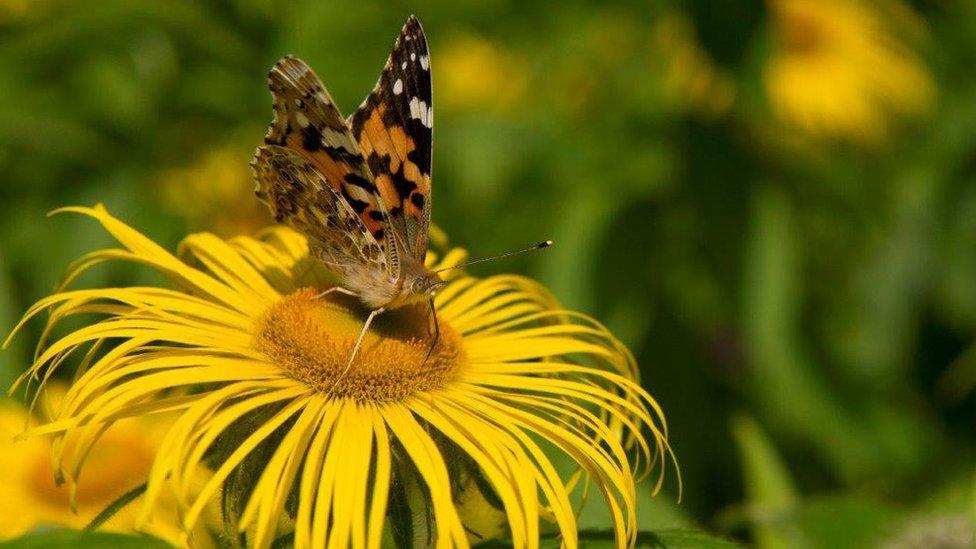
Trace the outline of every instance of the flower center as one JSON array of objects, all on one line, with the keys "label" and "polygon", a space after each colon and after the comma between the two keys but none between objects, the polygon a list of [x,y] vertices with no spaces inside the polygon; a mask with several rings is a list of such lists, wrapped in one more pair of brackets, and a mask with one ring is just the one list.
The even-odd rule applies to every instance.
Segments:
[{"label": "flower center", "polygon": [[426,305],[404,307],[378,315],[365,335],[352,365],[343,375],[364,322],[359,308],[344,296],[323,298],[316,297],[316,289],[305,288],[286,297],[271,307],[257,325],[256,344],[283,372],[320,392],[336,398],[352,398],[359,401],[380,402],[398,401],[418,392],[435,390],[455,377],[463,356],[460,335],[442,320],[439,324],[440,335],[432,351],[433,323]]}]

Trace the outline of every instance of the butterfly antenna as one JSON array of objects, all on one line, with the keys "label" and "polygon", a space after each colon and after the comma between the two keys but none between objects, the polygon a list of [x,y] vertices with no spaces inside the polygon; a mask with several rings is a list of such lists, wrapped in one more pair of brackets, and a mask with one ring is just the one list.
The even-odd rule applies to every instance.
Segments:
[{"label": "butterfly antenna", "polygon": [[469,261],[456,265],[435,270],[435,273],[451,270],[468,266],[474,264],[495,260],[517,255],[524,253],[547,248],[553,245],[553,240],[546,240],[530,247],[489,257]]}]

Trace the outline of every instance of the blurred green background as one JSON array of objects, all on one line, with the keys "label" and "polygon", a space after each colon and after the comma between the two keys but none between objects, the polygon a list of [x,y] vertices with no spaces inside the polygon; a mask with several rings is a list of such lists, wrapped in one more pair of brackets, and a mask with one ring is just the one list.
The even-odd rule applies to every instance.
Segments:
[{"label": "blurred green background", "polygon": [[[264,75],[278,57],[293,52],[314,66],[347,114],[372,87],[405,16],[417,12],[431,43],[436,118],[434,156],[434,221],[476,256],[506,251],[549,237],[558,244],[548,252],[473,268],[475,275],[517,271],[539,278],[568,306],[589,312],[608,325],[637,354],[645,385],[665,409],[684,479],[683,502],[674,506],[676,484],[640,512],[645,527],[694,524],[763,547],[968,547],[976,538],[976,127],[976,5],[971,0],[842,0],[549,2],[448,0],[425,2],[116,1],[0,0],[0,325],[9,326],[31,302],[49,293],[69,260],[109,242],[93,222],[70,216],[44,219],[57,206],[97,203],[170,248],[189,231],[210,230],[225,236],[256,230],[270,221],[253,196],[247,163],[272,114]],[[27,364],[29,336],[0,356],[0,379],[5,387]],[[85,284],[129,284],[144,276],[130,269],[104,267]]]}]

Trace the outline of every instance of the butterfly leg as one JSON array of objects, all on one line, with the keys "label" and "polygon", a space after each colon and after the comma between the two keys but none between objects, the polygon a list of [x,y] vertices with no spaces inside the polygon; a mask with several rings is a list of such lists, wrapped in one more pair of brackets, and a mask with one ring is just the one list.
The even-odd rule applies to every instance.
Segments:
[{"label": "butterfly leg", "polygon": [[433,338],[423,363],[426,363],[439,341],[440,333],[438,319],[433,299],[429,299],[429,309],[430,313],[433,318]]},{"label": "butterfly leg", "polygon": [[357,355],[364,337],[375,317],[385,312],[385,308],[381,307],[370,312],[357,339],[354,347],[351,353],[345,368],[334,381],[332,387],[333,389],[349,371]]},{"label": "butterfly leg", "polygon": [[339,293],[350,296],[357,297],[357,294],[347,289],[340,286],[336,285],[316,295],[314,299],[319,299],[324,297],[332,293]]}]

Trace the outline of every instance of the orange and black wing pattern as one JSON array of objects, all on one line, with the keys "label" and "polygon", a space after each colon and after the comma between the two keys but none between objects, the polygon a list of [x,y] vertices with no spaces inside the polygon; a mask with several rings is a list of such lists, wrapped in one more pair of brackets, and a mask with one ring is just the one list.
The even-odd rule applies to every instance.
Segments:
[{"label": "orange and black wing pattern", "polygon": [[350,117],[349,124],[389,217],[390,224],[410,254],[422,263],[426,254],[431,204],[431,155],[433,122],[430,59],[426,37],[417,19],[411,15],[401,31],[377,84],[360,108]]},{"label": "orange and black wing pattern", "polygon": [[[281,155],[281,150],[272,155],[266,149],[276,147],[290,150],[314,168],[338,198],[358,216],[362,226],[381,248],[391,275],[395,279],[399,273],[398,251],[394,242],[387,212],[358,143],[329,93],[315,73],[301,60],[289,55],[277,62],[269,73],[268,82],[272,96],[274,116],[264,140],[266,146],[259,149],[256,161]],[[282,222],[295,222],[294,216],[282,216],[283,209],[275,205],[276,199],[288,202],[284,198],[274,195],[274,187],[262,191],[260,179],[258,185],[258,196],[266,201]],[[307,232],[308,224],[315,219],[308,219],[302,230]],[[333,194],[318,195],[327,198]]]}]

